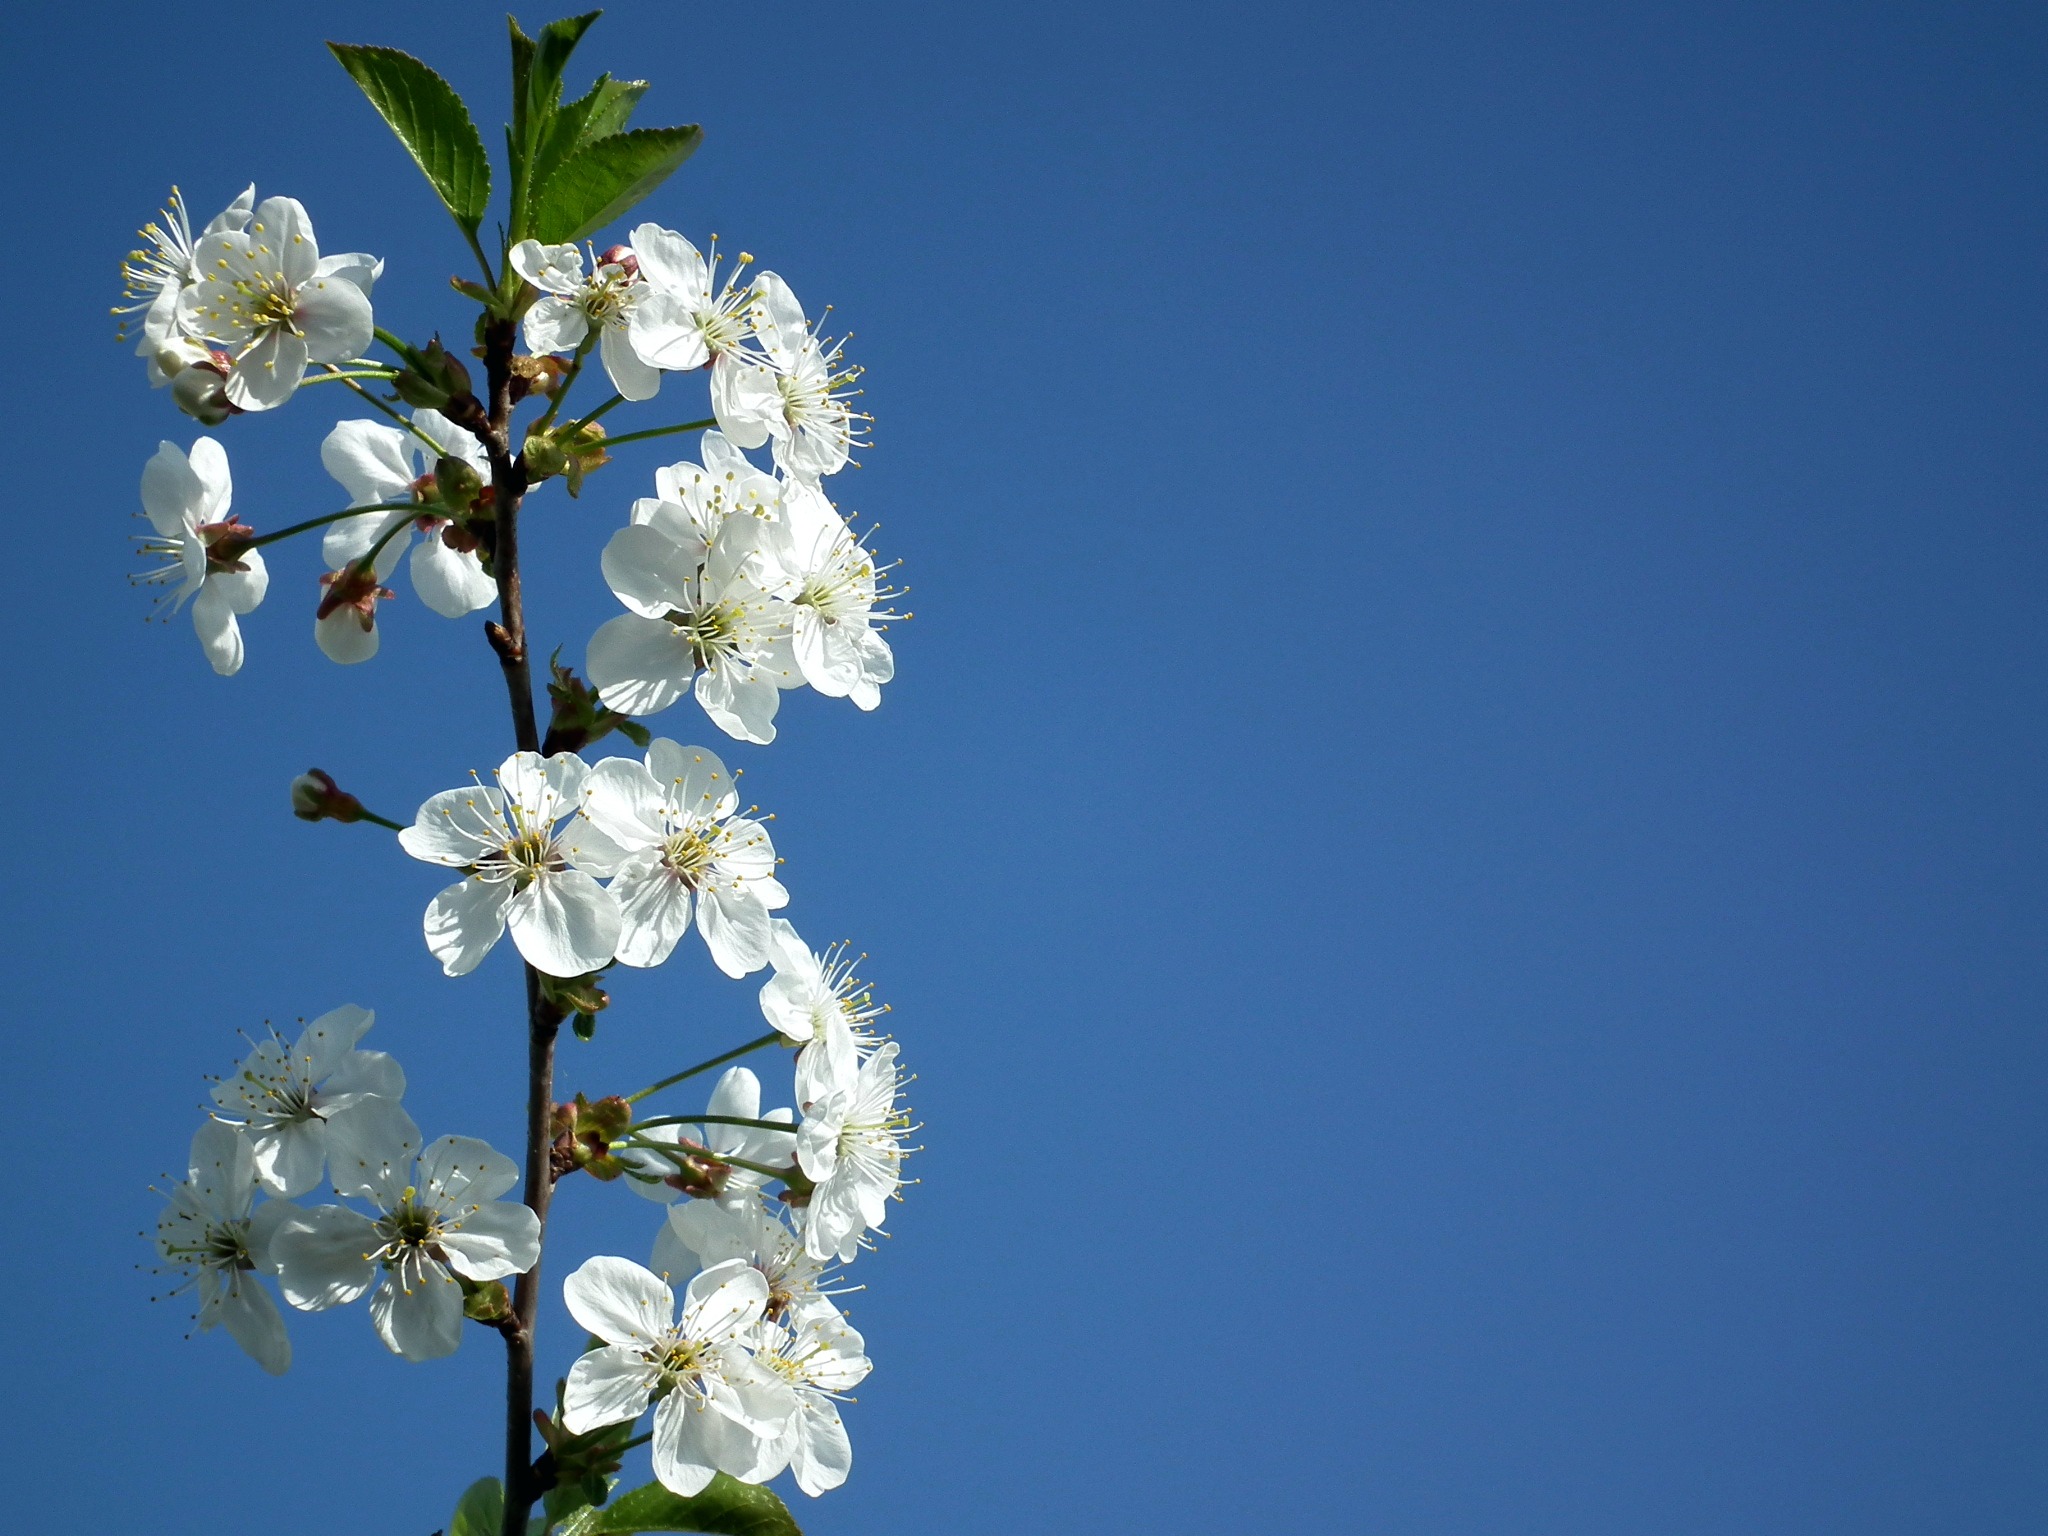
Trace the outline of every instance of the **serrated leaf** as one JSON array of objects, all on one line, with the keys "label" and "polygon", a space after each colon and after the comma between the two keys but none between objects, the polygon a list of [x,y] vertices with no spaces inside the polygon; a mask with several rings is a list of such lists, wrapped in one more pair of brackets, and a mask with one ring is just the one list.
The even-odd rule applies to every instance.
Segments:
[{"label": "serrated leaf", "polygon": [[449,83],[417,58],[390,48],[328,43],[330,49],[407,149],[458,223],[474,236],[489,202],[492,176],[482,140],[464,103]]},{"label": "serrated leaf", "polygon": [[534,236],[547,244],[578,240],[630,210],[660,185],[694,151],[701,139],[701,129],[693,125],[685,127],[635,130],[594,140],[568,157],[534,196]]},{"label": "serrated leaf", "polygon": [[583,15],[554,21],[543,27],[534,42],[534,51],[527,79],[528,120],[538,134],[545,131],[546,121],[560,102],[563,74],[570,56],[580,39],[602,13],[594,11]]},{"label": "serrated leaf", "polygon": [[504,1515],[504,1503],[502,1485],[496,1477],[487,1477],[472,1484],[463,1494],[449,1523],[447,1536],[500,1536]]},{"label": "serrated leaf", "polygon": [[556,109],[534,162],[534,183],[542,185],[568,156],[586,144],[622,131],[648,85],[643,81],[614,81],[607,75],[600,75],[587,94]]},{"label": "serrated leaf", "polygon": [[587,1512],[590,1518],[578,1527],[578,1536],[620,1536],[640,1532],[692,1532],[710,1536],[801,1536],[800,1529],[778,1496],[767,1488],[739,1482],[721,1472],[703,1492],[691,1498],[680,1497],[655,1482],[616,1497],[604,1508]]}]

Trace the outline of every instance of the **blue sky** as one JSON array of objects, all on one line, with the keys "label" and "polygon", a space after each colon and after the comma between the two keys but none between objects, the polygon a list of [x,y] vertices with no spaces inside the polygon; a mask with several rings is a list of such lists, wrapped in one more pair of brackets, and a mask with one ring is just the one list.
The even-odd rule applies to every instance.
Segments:
[{"label": "blue sky", "polygon": [[[2048,519],[2043,516],[2045,22],[2027,7],[1097,4],[611,8],[572,69],[652,78],[642,122],[702,121],[706,143],[647,213],[755,252],[857,335],[877,442],[841,487],[915,591],[880,711],[793,695],[773,748],[731,750],[769,810],[804,933],[853,939],[895,1013],[929,1150],[854,1310],[878,1367],[849,1415],[858,1460],[848,1488],[798,1512],[813,1532],[2022,1533],[2048,1517],[2044,1174]],[[384,42],[422,54],[501,121],[500,10],[365,2],[328,15],[227,2],[187,21],[157,7],[19,7],[4,24],[18,400],[12,631],[16,856],[5,899],[16,1105],[4,1345],[15,1522],[185,1533],[283,1519],[304,1536],[430,1531],[495,1457],[500,1350],[486,1333],[432,1367],[386,1356],[359,1311],[295,1320],[296,1368],[277,1382],[149,1296],[137,1240],[241,1029],[365,1003],[424,1127],[515,1144],[520,1050],[510,955],[447,982],[417,935],[435,879],[373,831],[293,822],[284,785],[316,763],[393,815],[508,750],[498,676],[474,631],[397,602],[375,663],[335,669],[310,644],[311,549],[284,550],[232,682],[123,584],[138,471],[159,438],[194,435],[110,337],[116,261],[174,180],[208,213],[249,182],[304,200],[326,246],[387,256],[379,319],[410,335],[458,324],[459,237],[320,41]],[[563,1089],[625,1089],[759,1031],[753,993],[690,954],[621,984],[597,1042],[564,1047]],[[534,632],[572,657],[613,610],[595,554],[666,454],[651,444],[528,518]],[[315,452],[341,405],[318,391],[226,429],[240,513],[265,528],[338,506]],[[613,1188],[564,1184],[553,1275],[586,1252],[644,1250],[650,1208]],[[723,746],[688,704],[657,725]]]}]

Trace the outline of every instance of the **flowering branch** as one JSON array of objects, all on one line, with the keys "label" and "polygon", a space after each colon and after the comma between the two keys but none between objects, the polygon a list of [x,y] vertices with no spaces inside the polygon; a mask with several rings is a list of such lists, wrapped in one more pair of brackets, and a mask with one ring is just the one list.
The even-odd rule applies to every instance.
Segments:
[{"label": "flowering branch", "polygon": [[[377,324],[371,299],[385,264],[364,252],[323,256],[303,206],[248,189],[195,235],[177,194],[123,270],[149,380],[208,428],[286,405],[302,383],[339,382],[380,417],[337,422],[319,454],[351,505],[260,536],[232,514],[227,452],[212,436],[160,447],[142,476],[148,583],[191,618],[214,671],[233,676],[244,659],[240,624],[270,592],[264,549],[320,529],[315,639],[332,661],[360,665],[379,652],[377,614],[403,558],[421,603],[449,619],[481,614],[510,710],[512,751],[492,774],[428,797],[409,825],[374,813],[317,768],[292,781],[291,810],[304,820],[370,821],[453,880],[426,905],[421,935],[448,977],[466,976],[509,936],[525,987],[526,1141],[518,1162],[472,1137],[426,1138],[402,1105],[406,1077],[387,1054],[358,1048],[373,1015],[350,1004],[257,1045],[222,1079],[157,1231],[158,1249],[198,1296],[200,1329],[222,1326],[267,1371],[290,1365],[286,1316],[363,1300],[384,1347],[415,1361],[453,1353],[471,1322],[502,1336],[506,1362],[502,1475],[473,1482],[450,1527],[531,1536],[572,1528],[798,1534],[786,1507],[762,1486],[785,1470],[813,1497],[843,1482],[852,1455],[837,1406],[870,1366],[830,1279],[869,1247],[900,1190],[909,1124],[895,1044],[843,944],[814,952],[780,912],[792,902],[768,828],[716,751],[655,734],[641,721],[692,697],[715,729],[757,748],[773,743],[782,695],[804,688],[871,712],[895,671],[881,566],[825,492],[866,434],[841,342],[822,339],[786,282],[743,253],[720,280],[719,255],[650,220],[602,251],[589,239],[658,188],[698,145],[696,127],[626,129],[646,85],[603,77],[566,101],[562,73],[594,13],[525,33],[512,23],[513,86],[500,241],[482,242],[494,172],[468,108],[438,73],[395,49],[329,45],[456,219],[486,281],[449,280],[473,304],[482,380],[436,336],[419,346]],[[697,940],[727,978],[756,977],[768,1033],[621,1098],[553,1100],[561,1026],[587,1039],[608,1007],[611,968],[652,969]],[[694,456],[662,467],[607,540],[598,565],[624,610],[590,636],[580,674],[551,655],[545,737],[534,689],[521,532],[531,493],[558,476],[574,498],[618,445],[701,432]],[[646,1265],[591,1256],[562,1281],[569,1312],[603,1343],[573,1356],[549,1414],[534,1407],[541,1280],[555,1183],[575,1170],[671,1204]],[[608,436],[603,419],[658,392],[703,380],[710,415]],[[776,1042],[796,1047],[790,1107],[764,1106],[761,1079],[737,1060]],[[703,1112],[633,1120],[634,1104],[721,1067]],[[594,357],[613,389],[592,411],[559,426],[574,383]],[[623,1456],[651,1444],[655,1482],[612,1499]],[[639,753],[586,762],[584,750],[616,733]]]}]

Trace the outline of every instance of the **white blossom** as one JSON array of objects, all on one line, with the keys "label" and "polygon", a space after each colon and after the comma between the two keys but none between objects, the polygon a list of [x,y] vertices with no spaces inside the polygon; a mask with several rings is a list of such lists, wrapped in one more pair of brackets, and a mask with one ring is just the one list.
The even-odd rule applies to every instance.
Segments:
[{"label": "white blossom", "polygon": [[849,697],[863,710],[873,710],[880,703],[880,686],[894,678],[894,658],[879,626],[903,616],[876,605],[901,594],[879,586],[877,562],[817,486],[793,478],[785,487],[769,544],[784,581],[775,593],[791,604],[792,653],[804,681],[826,697]]},{"label": "white blossom", "polygon": [[662,370],[685,371],[712,365],[716,390],[718,369],[734,367],[733,358],[746,356],[753,331],[754,288],[736,286],[735,278],[753,259],[743,254],[722,288],[717,284],[715,247],[710,261],[684,236],[650,222],[634,228],[629,237],[641,280],[668,303],[649,307],[632,332],[635,347],[642,360]]},{"label": "white blossom", "polygon": [[826,343],[818,337],[786,282],[773,272],[763,272],[755,283],[754,329],[768,363],[727,370],[722,397],[714,374],[713,405],[721,430],[741,448],[754,448],[772,440],[775,462],[794,477],[810,482],[843,469],[860,440],[859,427],[867,418],[853,411],[848,402],[860,370],[840,367],[843,343]]},{"label": "white blossom", "polygon": [[769,1291],[763,1314],[768,1321],[816,1316],[836,1319],[840,1315],[826,1287],[836,1274],[835,1263],[810,1256],[799,1233],[770,1212],[752,1190],[742,1199],[682,1201],[671,1207],[653,1246],[652,1266],[656,1272],[672,1276],[738,1259],[761,1273]]},{"label": "white blossom", "polygon": [[331,1177],[337,1195],[370,1201],[374,1217],[337,1204],[294,1213],[280,1225],[273,1243],[281,1290],[294,1306],[312,1311],[352,1302],[376,1286],[370,1307],[374,1328],[388,1348],[412,1361],[443,1357],[459,1347],[463,1318],[463,1293],[457,1277],[479,1283],[505,1279],[531,1268],[540,1254],[540,1225],[533,1211],[523,1204],[497,1199],[519,1180],[517,1165],[478,1139],[449,1135],[422,1149],[420,1131],[403,1109],[389,1100],[370,1099],[351,1111],[351,1124],[360,1134],[360,1148],[346,1161],[334,1158]]},{"label": "white blossom", "polygon": [[320,1182],[331,1148],[344,1160],[356,1154],[348,1139],[349,1110],[371,1096],[396,1102],[404,1097],[405,1077],[397,1062],[386,1053],[354,1049],[374,1020],[373,1012],[346,1004],[310,1022],[289,1046],[277,1035],[260,1041],[211,1095],[226,1121],[243,1126],[254,1155],[256,1175],[267,1193],[287,1199],[308,1193]]},{"label": "white blossom", "polygon": [[415,858],[463,870],[466,878],[441,892],[427,908],[424,924],[427,945],[450,977],[472,971],[509,926],[520,955],[537,969],[558,977],[580,976],[611,961],[621,935],[618,902],[594,877],[611,875],[623,853],[593,825],[579,817],[557,834],[556,823],[576,812],[588,768],[574,754],[541,755],[524,751],[507,758],[496,771],[497,790],[476,785],[438,793],[420,807],[414,825],[400,833],[400,844]]},{"label": "white blossom", "polygon": [[854,1084],[861,1064],[882,1044],[872,1026],[889,1009],[874,1002],[871,988],[853,972],[858,957],[850,957],[846,943],[835,943],[821,953],[812,951],[787,920],[776,918],[770,924],[769,957],[775,973],[760,991],[760,1007],[765,1018],[780,1034],[804,1047],[799,1059],[811,1061],[812,1081],[843,1088]]},{"label": "white blossom", "polygon": [[157,1225],[156,1242],[165,1259],[188,1275],[184,1285],[196,1289],[199,1299],[197,1323],[202,1332],[223,1325],[238,1344],[270,1374],[282,1374],[290,1365],[291,1349],[279,1309],[256,1275],[276,1273],[271,1251],[278,1220],[297,1213],[293,1206],[273,1201],[251,1215],[257,1184],[256,1161],[249,1141],[236,1127],[210,1119],[196,1132],[191,1147],[187,1179],[174,1187]]},{"label": "white blossom", "polygon": [[899,1076],[896,1043],[886,1041],[861,1065],[852,1085],[835,1082],[828,1061],[820,1055],[798,1061],[797,1094],[802,1114],[796,1141],[796,1157],[803,1174],[816,1184],[806,1208],[805,1234],[808,1251],[816,1258],[836,1256],[844,1263],[853,1260],[865,1229],[881,1229],[888,1202],[902,1183],[903,1133],[911,1129],[907,1113],[898,1103]]},{"label": "white blossom", "polygon": [[668,708],[692,683],[699,702],[716,725],[735,738],[765,745],[774,739],[780,689],[802,686],[790,645],[790,606],[773,598],[762,583],[773,580],[768,552],[770,523],[761,515],[725,516],[702,553],[655,523],[629,525],[614,535],[601,557],[604,578],[629,612],[605,623],[591,638],[586,657],[587,673],[609,708],[641,716]]},{"label": "white blossom", "polygon": [[599,355],[617,393],[629,401],[651,399],[660,389],[660,370],[643,359],[634,342],[635,330],[667,321],[670,302],[641,282],[633,266],[621,261],[601,261],[587,278],[583,270],[583,254],[573,242],[547,246],[531,238],[515,244],[508,257],[514,270],[541,292],[523,317],[523,333],[529,350],[536,355],[574,351],[596,330]]},{"label": "white blossom", "polygon": [[[321,549],[327,566],[335,572],[364,557],[389,532],[391,536],[378,553],[373,572],[380,582],[391,577],[417,530],[425,537],[412,549],[409,569],[414,588],[425,605],[443,617],[460,618],[496,602],[496,583],[484,571],[474,543],[435,503],[434,463],[417,434],[383,423],[356,419],[338,423],[321,445],[322,464],[350,495],[352,505],[418,504],[414,507],[343,518],[327,526]],[[474,436],[432,409],[420,408],[411,415],[416,432],[435,442],[441,455],[465,462],[488,483],[491,471],[483,447]]]},{"label": "white blossom", "polygon": [[871,1371],[862,1336],[834,1312],[810,1312],[762,1327],[756,1334],[756,1360],[791,1386],[796,1406],[770,1457],[776,1470],[787,1464],[800,1488],[813,1498],[844,1483],[852,1466],[852,1449],[835,1401],[861,1382]]},{"label": "white blossom", "polygon": [[232,359],[226,385],[228,399],[242,410],[257,411],[281,405],[296,389],[310,363],[337,363],[355,358],[371,343],[374,325],[369,293],[383,263],[359,253],[322,258],[307,211],[293,198],[272,197],[257,206],[245,229],[220,229],[200,238],[195,252],[199,280],[182,291],[179,312],[180,326],[194,338],[227,347]]},{"label": "white blossom", "polygon": [[[158,222],[147,223],[138,234],[146,245],[131,252],[122,267],[126,304],[116,307],[115,314],[143,314],[136,354],[143,358],[151,388],[160,388],[193,364],[209,358],[207,349],[183,331],[178,313],[184,290],[198,281],[196,245],[181,192],[174,185]],[[252,214],[255,190],[253,184],[205,226],[201,237],[244,229]]]},{"label": "white blossom", "polygon": [[641,761],[620,757],[606,758],[591,769],[583,785],[582,815],[624,853],[608,888],[619,904],[622,927],[616,957],[625,966],[652,967],[666,960],[695,915],[697,927],[719,969],[736,979],[767,964],[770,912],[787,904],[788,895],[774,875],[776,858],[766,827],[740,813],[733,775],[715,752],[657,737]]},{"label": "white blossom", "polygon": [[564,1299],[574,1320],[606,1345],[581,1355],[571,1368],[564,1389],[562,1425],[574,1435],[638,1418],[658,1392],[651,1445],[654,1473],[663,1486],[686,1498],[702,1491],[720,1470],[743,1481],[761,1482],[774,1471],[761,1472],[796,1408],[795,1393],[781,1377],[756,1363],[744,1340],[762,1317],[768,1295],[761,1274],[738,1260],[708,1268],[690,1281],[678,1318],[673,1290],[659,1276],[624,1258],[600,1256],[587,1261],[564,1282]]},{"label": "white blossom", "polygon": [[[794,1162],[795,1115],[787,1106],[763,1113],[760,1079],[748,1068],[735,1065],[722,1074],[707,1102],[705,1114],[735,1119],[762,1120],[788,1124],[789,1131],[715,1123],[659,1125],[635,1131],[645,1140],[662,1143],[686,1154],[698,1148],[713,1155],[699,1164],[717,1199],[741,1203],[757,1197],[768,1176],[749,1168],[719,1165],[718,1158],[735,1158],[768,1167],[788,1167]],[[665,1180],[680,1175],[674,1159],[644,1148],[616,1147],[613,1154],[630,1167],[663,1182],[628,1179],[633,1190],[662,1204],[677,1201],[681,1189]]]},{"label": "white blossom", "polygon": [[166,440],[144,468],[140,497],[156,536],[141,540],[142,554],[165,562],[138,578],[145,584],[173,587],[165,599],[173,612],[189,603],[201,646],[217,674],[232,675],[240,669],[245,654],[237,616],[254,611],[267,591],[268,573],[260,552],[246,546],[251,531],[230,516],[232,485],[227,455],[219,443],[203,435],[195,441],[189,456]]}]

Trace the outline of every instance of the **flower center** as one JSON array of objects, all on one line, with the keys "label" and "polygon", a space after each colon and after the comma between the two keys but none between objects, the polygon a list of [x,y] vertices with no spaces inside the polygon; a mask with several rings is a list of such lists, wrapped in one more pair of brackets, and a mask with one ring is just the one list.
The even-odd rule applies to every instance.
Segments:
[{"label": "flower center", "polygon": [[430,1252],[441,1228],[440,1217],[435,1211],[418,1203],[416,1190],[409,1187],[396,1208],[378,1220],[376,1230],[384,1240],[383,1257],[386,1262],[403,1265],[408,1257]]},{"label": "flower center", "polygon": [[703,605],[691,610],[670,610],[666,620],[677,629],[689,646],[694,664],[699,670],[708,670],[720,659],[734,654],[740,649],[744,608],[740,603],[728,601]]},{"label": "flower center", "polygon": [[714,847],[695,828],[671,833],[662,846],[662,863],[685,887],[694,891],[699,888],[714,859]]}]

